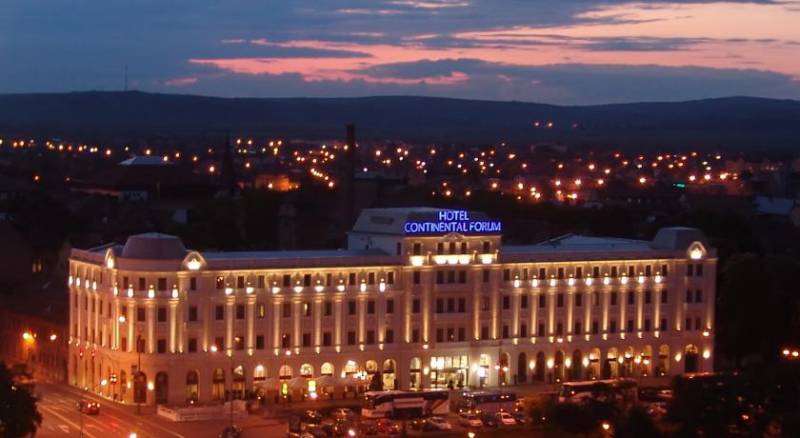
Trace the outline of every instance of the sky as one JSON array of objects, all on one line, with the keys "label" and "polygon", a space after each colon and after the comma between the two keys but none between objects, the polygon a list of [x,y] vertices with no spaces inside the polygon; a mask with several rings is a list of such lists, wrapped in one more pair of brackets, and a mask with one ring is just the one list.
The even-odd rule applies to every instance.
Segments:
[{"label": "sky", "polygon": [[419,95],[580,105],[643,101],[670,101],[739,95],[800,99],[800,0],[726,1],[681,0],[636,2],[607,0],[1,0],[0,5],[0,93],[51,92],[124,89],[126,65],[130,90],[230,97],[342,97],[384,95]]}]

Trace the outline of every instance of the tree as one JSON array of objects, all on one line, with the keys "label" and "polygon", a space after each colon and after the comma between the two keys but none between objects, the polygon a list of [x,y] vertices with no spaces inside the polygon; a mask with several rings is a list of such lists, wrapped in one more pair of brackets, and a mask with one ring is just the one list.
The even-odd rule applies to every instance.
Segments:
[{"label": "tree", "polygon": [[644,409],[638,406],[634,406],[624,415],[620,419],[615,428],[614,438],[637,438],[641,437],[656,438],[663,437],[663,433],[657,428],[653,420]]},{"label": "tree", "polygon": [[15,384],[12,372],[6,367],[5,363],[0,362],[0,432],[5,437],[14,438],[34,434],[42,422],[42,417],[37,408],[37,400],[31,393],[30,389],[24,386]]},{"label": "tree", "polygon": [[383,381],[381,373],[377,370],[372,376],[369,386],[369,391],[383,391]]}]

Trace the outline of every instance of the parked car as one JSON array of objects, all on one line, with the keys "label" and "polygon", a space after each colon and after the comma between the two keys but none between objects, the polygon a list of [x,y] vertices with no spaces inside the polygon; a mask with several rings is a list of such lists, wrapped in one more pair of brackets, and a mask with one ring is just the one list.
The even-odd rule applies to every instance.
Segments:
[{"label": "parked car", "polygon": [[241,438],[241,430],[235,424],[230,426],[226,426],[218,436],[220,438]]},{"label": "parked car", "polygon": [[334,418],[341,419],[351,419],[355,417],[355,412],[348,408],[336,408],[330,412],[330,416]]},{"label": "parked car", "polygon": [[310,435],[315,438],[326,438],[330,436],[328,432],[322,424],[312,424],[307,425],[304,432],[305,434]]},{"label": "parked car", "polygon": [[448,431],[452,429],[452,426],[446,418],[438,416],[433,416],[435,417],[430,417],[426,419],[426,424],[433,428],[433,430],[444,431]]},{"label": "parked car", "polygon": [[492,428],[495,428],[499,426],[499,423],[496,417],[490,414],[486,413],[487,414],[483,414],[480,418],[484,426]]},{"label": "parked car", "polygon": [[518,411],[515,412],[511,414],[519,425],[525,425],[530,423],[530,419],[526,416],[524,412]]},{"label": "parked car", "polygon": [[100,413],[100,406],[98,402],[96,402],[84,399],[78,401],[76,406],[79,411],[86,414],[91,415],[96,415]]},{"label": "parked car", "polygon": [[317,424],[321,423],[324,417],[319,411],[313,410],[306,410],[301,416],[301,421],[305,423],[312,424]]},{"label": "parked car", "polygon": [[365,435],[377,435],[378,433],[377,421],[373,420],[362,420],[359,424],[359,428],[361,433]]},{"label": "parked car", "polygon": [[517,423],[516,419],[509,413],[507,412],[499,412],[495,415],[499,423],[500,424],[504,426],[509,426],[516,425]]},{"label": "parked car", "polygon": [[379,419],[376,423],[377,429],[379,434],[389,435],[398,434],[401,432],[401,428],[400,424],[394,421],[387,419]]},{"label": "parked car", "polygon": [[471,428],[478,428],[483,426],[483,423],[478,415],[470,412],[462,412],[459,416],[459,424],[464,427]]}]

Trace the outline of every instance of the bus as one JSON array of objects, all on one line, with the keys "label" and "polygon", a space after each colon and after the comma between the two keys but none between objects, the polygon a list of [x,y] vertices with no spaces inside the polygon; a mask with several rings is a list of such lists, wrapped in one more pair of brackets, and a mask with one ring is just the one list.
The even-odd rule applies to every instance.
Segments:
[{"label": "bus", "polygon": [[386,418],[407,419],[418,418],[433,415],[447,415],[450,409],[448,392],[443,390],[407,391],[391,390],[393,391],[370,391],[365,393],[362,409],[362,417],[367,418]]},{"label": "bus", "polygon": [[484,413],[494,414],[498,412],[514,412],[518,404],[518,399],[516,393],[509,391],[475,391],[473,392],[464,392],[460,394],[460,399],[457,404],[459,413],[463,412]]},{"label": "bus", "polygon": [[558,403],[583,403],[589,400],[609,401],[622,407],[626,407],[636,403],[638,399],[638,385],[636,380],[624,378],[622,379],[611,379],[568,382],[562,383],[558,395]]}]

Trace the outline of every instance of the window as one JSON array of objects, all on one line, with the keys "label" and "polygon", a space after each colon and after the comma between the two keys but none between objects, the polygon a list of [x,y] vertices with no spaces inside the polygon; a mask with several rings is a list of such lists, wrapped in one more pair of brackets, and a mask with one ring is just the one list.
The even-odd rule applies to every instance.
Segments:
[{"label": "window", "polygon": [[646,289],[644,298],[645,304],[651,304],[652,298],[652,291]]},{"label": "window", "polygon": [[701,264],[697,264],[695,268],[695,273],[697,277],[703,276],[703,265]]},{"label": "window", "polygon": [[265,339],[263,335],[257,335],[256,337],[255,348],[258,350],[263,350],[265,347]]},{"label": "window", "polygon": [[541,337],[545,336],[545,325],[543,322],[539,322],[537,326],[537,336]]},{"label": "window", "polygon": [[143,291],[146,289],[146,282],[145,278],[141,277],[139,277],[138,280],[138,286],[139,286],[138,290]]},{"label": "window", "polygon": [[633,305],[635,302],[635,294],[633,291],[629,291],[627,295],[627,304],[629,305]]},{"label": "window", "polygon": [[236,307],[236,320],[240,320],[245,318],[245,306],[242,304],[238,304]]},{"label": "window", "polygon": [[598,278],[600,277],[600,269],[598,266],[594,266],[592,269],[593,273],[592,274],[593,277]]},{"label": "window", "polygon": [[394,272],[388,272],[387,277],[387,283],[390,284],[394,284]]},{"label": "window", "polygon": [[618,292],[616,291],[612,291],[610,297],[610,305],[614,306],[617,305],[618,299]]},{"label": "window", "polygon": [[594,291],[593,293],[592,291],[592,297],[593,305],[595,306],[599,306],[600,302],[600,295],[598,291]]},{"label": "window", "polygon": [[611,277],[612,277],[616,278],[618,275],[618,268],[615,266],[614,265],[611,269]]},{"label": "window", "polygon": [[556,335],[561,336],[563,335],[563,323],[561,322],[557,322],[556,327]]},{"label": "window", "polygon": [[412,300],[412,313],[416,314],[420,313],[420,299],[416,298]]},{"label": "window", "polygon": [[558,293],[557,296],[557,307],[563,307],[564,303],[564,294],[562,293]]},{"label": "window", "polygon": [[510,298],[508,295],[504,295],[502,298],[502,306],[504,310],[506,310],[510,309]]},{"label": "window", "polygon": [[438,242],[440,243],[437,243],[437,254],[443,254],[444,252],[444,246],[442,242]]},{"label": "window", "polygon": [[687,271],[686,275],[689,276],[693,276],[694,274],[694,265],[692,264],[688,264],[687,267]]},{"label": "window", "polygon": [[438,328],[436,331],[436,342],[444,342],[444,331],[442,328]]},{"label": "window", "polygon": [[160,322],[166,322],[167,318],[167,311],[166,307],[160,305],[157,309],[157,321]]},{"label": "window", "polygon": [[699,289],[695,291],[695,302],[699,303],[703,302],[702,292],[703,291]]},{"label": "window", "polygon": [[347,341],[348,345],[355,345],[356,343],[356,332],[354,331],[348,331],[347,336]]},{"label": "window", "polygon": [[357,307],[356,302],[355,300],[348,300],[348,315],[356,315],[356,311]]},{"label": "window", "polygon": [[292,314],[292,308],[291,303],[287,302],[283,302],[285,303],[282,303],[282,317],[286,318],[290,318]]},{"label": "window", "polygon": [[224,307],[221,305],[216,305],[215,308],[215,320],[220,321],[224,319]]},{"label": "window", "polygon": [[263,275],[259,275],[257,278],[257,287],[261,289],[265,288],[265,276]]},{"label": "window", "polygon": [[288,333],[284,333],[281,338],[281,342],[282,348],[287,349],[291,347],[291,335]]},{"label": "window", "polygon": [[311,345],[311,333],[303,333],[302,338],[302,346],[305,347],[310,347]]},{"label": "window", "polygon": [[420,271],[414,271],[413,274],[413,284],[417,285],[421,283],[421,278]]},{"label": "window", "polygon": [[660,301],[662,304],[666,304],[668,301],[668,294],[666,290],[662,290],[660,293]]},{"label": "window", "polygon": [[306,287],[311,286],[311,274],[304,274],[303,279],[303,285]]},{"label": "window", "polygon": [[685,330],[690,331],[691,331],[692,321],[692,319],[687,317],[685,320]]},{"label": "window", "polygon": [[356,284],[356,274],[354,273],[349,273],[348,278],[348,284],[351,285],[351,286]]},{"label": "window", "polygon": [[468,249],[467,244],[466,242],[461,242],[460,249],[461,254],[467,254]]},{"label": "window", "polygon": [[528,296],[526,295],[522,295],[520,298],[520,305],[521,309],[527,309],[528,307]]},{"label": "window", "polygon": [[195,338],[190,338],[188,341],[188,351],[189,353],[193,353],[197,352],[197,339]]},{"label": "window", "polygon": [[394,312],[394,300],[392,299],[387,299],[385,305],[385,313],[388,314],[393,314]]},{"label": "window", "polygon": [[373,300],[368,300],[367,303],[367,314],[374,314],[375,312],[375,301]]},{"label": "window", "polygon": [[368,275],[368,284],[373,285],[375,284],[375,274],[374,272],[370,272]]},{"label": "window", "polygon": [[214,347],[215,345],[219,351],[224,350],[225,346],[224,339],[223,337],[215,337]]},{"label": "window", "polygon": [[436,274],[436,283],[439,284],[443,284],[444,282],[444,272],[442,271],[437,271]]},{"label": "window", "polygon": [[237,286],[235,286],[239,289],[243,289],[245,286],[245,280],[244,276],[237,276]]},{"label": "window", "polygon": [[198,319],[198,310],[197,306],[190,306],[189,309],[188,318],[189,322],[196,322]]},{"label": "window", "polygon": [[667,320],[668,322],[667,318],[661,318],[660,323],[659,329],[662,331],[667,331],[668,324]]},{"label": "window", "polygon": [[283,287],[287,287],[291,286],[291,276],[288,274],[284,274],[282,278],[282,283]]},{"label": "window", "polygon": [[582,296],[584,296],[580,293],[576,293],[574,297],[575,304],[573,304],[577,307],[581,307],[582,305]]},{"label": "window", "polygon": [[447,301],[447,312],[450,313],[454,313],[455,311],[455,299],[453,298],[448,298]]},{"label": "window", "polygon": [[686,300],[685,298],[686,303],[692,303],[693,299],[693,295],[691,290],[687,290],[686,293]]},{"label": "window", "polygon": [[616,333],[617,329],[617,324],[616,320],[611,319],[613,320],[609,321],[609,332],[612,333]]},{"label": "window", "polygon": [[565,276],[564,269],[565,268],[561,267],[557,269],[557,278],[560,279],[564,279]]},{"label": "window", "polygon": [[482,245],[483,246],[482,251],[484,253],[489,253],[491,250],[491,242],[489,241],[484,241]]},{"label": "window", "polygon": [[123,351],[127,351],[127,338],[125,337],[121,337],[121,350]]},{"label": "window", "polygon": [[195,277],[191,277],[190,280],[190,290],[195,291],[197,288],[197,280]]},{"label": "window", "polygon": [[695,317],[695,325],[694,323],[695,330],[700,330],[702,329],[701,318],[699,317]]},{"label": "window", "polygon": [[645,268],[645,276],[648,277],[652,276],[652,269],[651,265],[646,265]]},{"label": "window", "polygon": [[244,336],[240,335],[236,335],[238,336],[234,336],[234,349],[237,350],[243,350],[244,348]]},{"label": "window", "polygon": [[332,314],[332,309],[333,303],[330,301],[325,301],[324,304],[324,316],[331,316]]},{"label": "window", "polygon": [[416,329],[412,329],[412,342],[415,343],[419,343],[420,341],[420,334],[419,329],[415,328]]},{"label": "window", "polygon": [[144,322],[146,319],[146,313],[144,308],[143,307],[139,307],[135,310],[137,310],[137,321],[140,322]]},{"label": "window", "polygon": [[628,319],[627,322],[627,326],[626,328],[628,332],[633,332],[634,330],[634,323],[633,319]]},{"label": "window", "polygon": [[581,334],[582,325],[581,322],[575,322],[574,325],[574,329],[573,334],[577,335]]},{"label": "window", "polygon": [[546,269],[544,268],[540,268],[539,271],[539,280],[545,280],[546,278]]},{"label": "window", "polygon": [[461,270],[459,271],[458,272],[458,283],[465,284],[466,282],[466,271]]},{"label": "window", "polygon": [[508,269],[504,269],[503,272],[503,281],[507,281],[506,282],[510,280],[510,270]]},{"label": "window", "polygon": [[413,244],[413,254],[416,255],[421,255],[421,243],[420,243],[417,242]]},{"label": "window", "polygon": [[464,327],[459,327],[458,330],[458,342],[464,342],[466,339],[466,331]]},{"label": "window", "polygon": [[323,346],[331,346],[332,344],[332,336],[331,332],[327,331],[323,333]]},{"label": "window", "polygon": [[266,314],[266,307],[264,303],[258,303],[256,306],[256,314],[257,318],[261,319],[265,318]]},{"label": "window", "polygon": [[502,330],[502,338],[505,339],[509,338],[509,328],[507,325],[503,325]]},{"label": "window", "polygon": [[592,334],[598,334],[599,332],[599,323],[597,320],[593,320],[592,323]]},{"label": "window", "polygon": [[436,313],[444,313],[444,301],[442,298],[438,298],[436,301]]},{"label": "window", "polygon": [[157,352],[160,354],[166,353],[167,348],[166,347],[166,339],[158,339],[157,342]]},{"label": "window", "polygon": [[225,286],[224,281],[224,277],[220,276],[217,276],[215,280],[215,286],[217,290],[222,290],[224,287]]},{"label": "window", "polygon": [[375,344],[375,331],[373,330],[367,330],[366,337],[366,342],[368,345],[372,345]]},{"label": "window", "polygon": [[523,323],[523,324],[520,325],[520,337],[527,337],[528,335],[528,329],[527,325]]},{"label": "window", "polygon": [[644,331],[647,332],[651,331],[651,320],[649,319],[645,319],[644,322]]},{"label": "window", "polygon": [[490,272],[488,269],[484,269],[482,272],[482,279],[483,283],[488,283],[490,280]]},{"label": "window", "polygon": [[489,327],[487,326],[482,326],[481,329],[481,336],[480,336],[482,340],[488,340],[489,338]]},{"label": "window", "polygon": [[575,271],[575,276],[578,280],[579,279],[583,278],[583,272],[582,267],[577,267]]},{"label": "window", "polygon": [[544,294],[540,294],[539,297],[538,302],[539,300],[539,308],[545,308],[546,306],[546,297]]},{"label": "window", "polygon": [[628,277],[634,277],[635,275],[635,270],[634,266],[629,266],[628,269]]},{"label": "window", "polygon": [[461,313],[465,313],[466,311],[466,299],[464,298],[459,298],[458,301],[458,312]]}]

